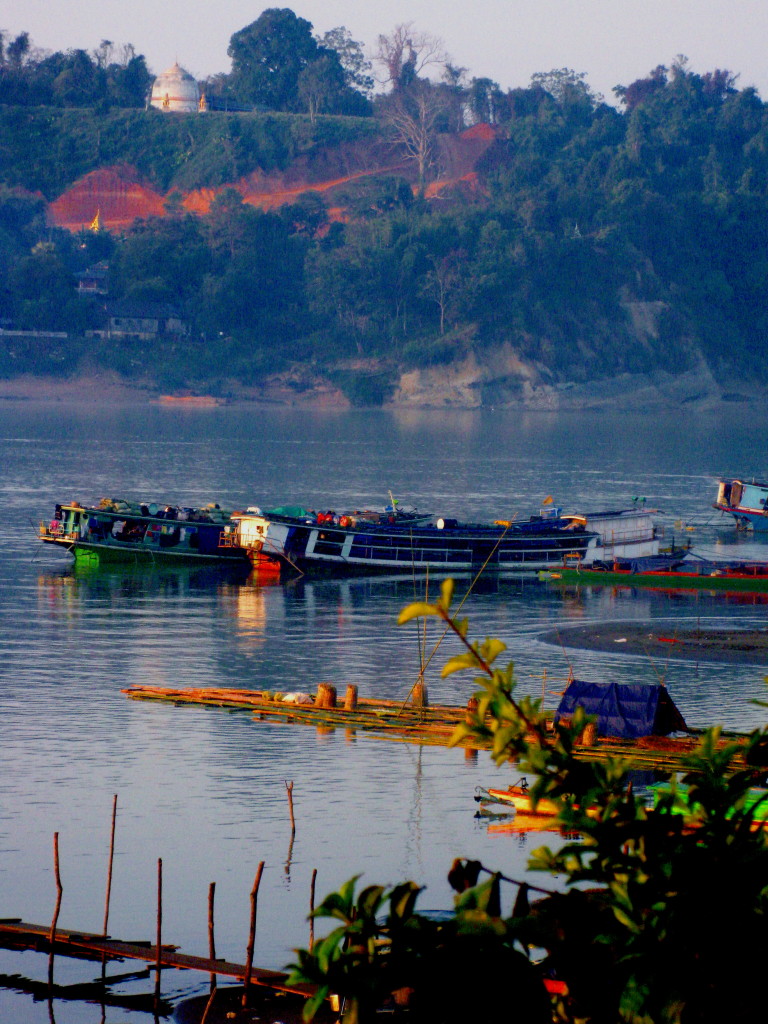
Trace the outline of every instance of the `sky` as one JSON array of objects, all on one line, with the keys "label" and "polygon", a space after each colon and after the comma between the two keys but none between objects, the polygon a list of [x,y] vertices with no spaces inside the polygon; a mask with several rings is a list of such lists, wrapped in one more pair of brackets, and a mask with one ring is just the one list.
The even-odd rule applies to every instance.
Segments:
[{"label": "sky", "polygon": [[[272,6],[286,6],[312,23],[317,34],[344,25],[372,56],[378,36],[403,23],[412,23],[415,30],[440,37],[454,65],[466,68],[469,77],[489,77],[504,89],[527,86],[533,73],[566,67],[587,74],[586,81],[595,92],[615,103],[612,88],[645,76],[659,64],[670,65],[679,53],[688,57],[690,69],[701,74],[721,67],[739,75],[737,87],[755,86],[764,100],[768,100],[768,0],[474,0],[451,4],[446,0],[394,0],[378,3],[368,0],[285,0]],[[28,30],[35,45],[47,50],[94,49],[106,38],[117,44],[132,43],[155,75],[177,61],[197,78],[231,70],[227,51],[230,35],[254,21],[267,6],[245,0],[0,0],[0,28],[12,36]]]}]

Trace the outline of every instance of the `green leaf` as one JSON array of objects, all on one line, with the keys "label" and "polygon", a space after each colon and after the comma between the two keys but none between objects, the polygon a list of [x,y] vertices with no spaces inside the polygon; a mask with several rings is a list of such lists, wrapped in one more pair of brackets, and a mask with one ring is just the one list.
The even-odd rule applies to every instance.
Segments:
[{"label": "green leaf", "polygon": [[450,659],[443,667],[441,675],[444,679],[449,675],[458,671],[477,668],[478,664],[478,656],[473,652],[466,652]]},{"label": "green leaf", "polygon": [[401,611],[398,617],[398,625],[404,624],[416,618],[434,616],[439,614],[438,608],[433,605],[421,602],[417,602],[408,606]]},{"label": "green leaf", "polygon": [[441,595],[439,605],[446,613],[449,610],[452,602],[455,584],[453,579],[447,578],[441,585]]},{"label": "green leaf", "polygon": [[416,901],[423,888],[418,886],[413,882],[410,881],[396,886],[392,891],[390,898],[390,910],[391,916],[397,917],[403,920],[409,918],[413,913]]},{"label": "green leaf", "polygon": [[323,985],[318,988],[315,994],[309,997],[305,1003],[302,1012],[302,1019],[306,1022],[312,1021],[316,1014],[323,1006],[330,993],[329,985]]},{"label": "green leaf", "polygon": [[507,645],[498,639],[492,638],[486,638],[481,648],[481,653],[483,658],[488,664],[492,664],[497,657],[507,649]]}]

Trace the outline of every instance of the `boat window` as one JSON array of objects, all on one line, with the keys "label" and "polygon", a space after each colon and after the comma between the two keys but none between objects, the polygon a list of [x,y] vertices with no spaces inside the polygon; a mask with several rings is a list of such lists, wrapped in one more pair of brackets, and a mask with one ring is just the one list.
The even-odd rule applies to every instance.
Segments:
[{"label": "boat window", "polygon": [[334,556],[340,556],[341,552],[342,544],[337,542],[318,541],[314,544],[313,552],[317,554],[322,554]]}]

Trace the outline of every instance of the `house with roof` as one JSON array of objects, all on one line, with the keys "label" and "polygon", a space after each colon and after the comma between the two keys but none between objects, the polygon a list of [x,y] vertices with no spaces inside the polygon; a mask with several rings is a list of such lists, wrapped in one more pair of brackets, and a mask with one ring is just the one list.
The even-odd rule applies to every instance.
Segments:
[{"label": "house with roof", "polygon": [[164,337],[177,337],[189,335],[189,324],[175,306],[163,303],[139,303],[128,301],[106,302],[103,307],[103,324],[97,329],[88,333],[93,336],[111,339],[132,337],[144,340],[152,340]]}]

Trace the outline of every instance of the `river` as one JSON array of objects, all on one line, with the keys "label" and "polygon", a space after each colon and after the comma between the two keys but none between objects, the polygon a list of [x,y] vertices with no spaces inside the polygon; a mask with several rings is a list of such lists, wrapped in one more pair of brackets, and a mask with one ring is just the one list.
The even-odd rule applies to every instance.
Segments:
[{"label": "river", "polygon": [[[102,929],[112,801],[117,794],[117,824],[109,933],[118,939],[155,939],[158,859],[163,862],[163,939],[188,953],[207,955],[207,888],[216,882],[216,955],[243,962],[247,940],[250,892],[257,866],[263,860],[254,964],[281,969],[307,940],[311,875],[316,869],[318,898],[356,873],[365,884],[413,879],[425,887],[419,906],[440,909],[452,904],[446,874],[454,856],[470,856],[519,878],[539,837],[495,833],[474,817],[474,788],[512,780],[511,769],[495,769],[487,756],[255,721],[246,714],[130,701],[121,691],[133,683],[311,690],[321,681],[358,685],[361,695],[405,700],[416,679],[419,658],[416,626],[397,627],[397,614],[426,584],[408,579],[296,580],[273,586],[194,569],[75,571],[69,557],[36,541],[36,524],[60,501],[96,502],[104,496],[235,507],[303,503],[315,508],[384,505],[390,491],[404,504],[460,518],[487,519],[530,515],[549,494],[569,511],[622,508],[639,499],[660,511],[668,539],[691,540],[704,555],[766,558],[766,542],[742,535],[711,509],[718,475],[767,475],[761,424],[738,413],[658,415],[366,411],[313,413],[278,409],[122,407],[6,402],[0,406],[2,540],[0,568],[0,865],[3,899],[0,916],[50,924],[55,900],[52,842],[58,832],[63,892],[60,926],[98,932]],[[592,622],[765,626],[766,606],[756,597],[557,588],[533,579],[487,580],[477,583],[463,607],[474,637],[500,636],[515,663],[519,688],[554,703],[570,669],[581,678],[654,681],[662,677],[690,726],[719,722],[738,730],[763,724],[764,667],[649,659],[567,648],[567,626]],[[102,1006],[57,998],[50,1006],[19,990],[47,977],[47,959],[39,954],[0,952],[0,1020],[85,1024],[105,1020]],[[473,689],[470,678],[439,674],[453,648],[445,642],[431,662],[427,678],[430,700],[463,704]],[[207,990],[208,977],[167,971],[162,994],[170,1005]],[[58,958],[55,979],[60,986],[94,979],[100,969]],[[149,1022],[153,1015],[123,1006],[108,1007],[109,1024]],[[152,992],[151,978],[115,985],[118,995]],[[292,780],[297,832],[292,839],[285,786]],[[563,646],[544,645],[538,637],[554,628],[562,630]]]}]

